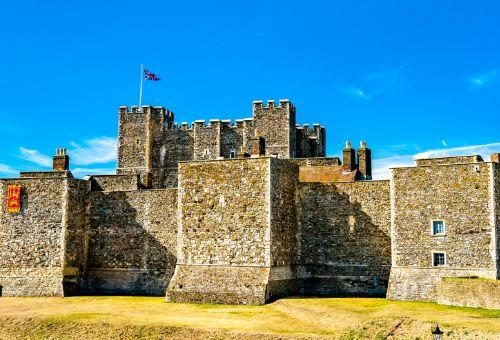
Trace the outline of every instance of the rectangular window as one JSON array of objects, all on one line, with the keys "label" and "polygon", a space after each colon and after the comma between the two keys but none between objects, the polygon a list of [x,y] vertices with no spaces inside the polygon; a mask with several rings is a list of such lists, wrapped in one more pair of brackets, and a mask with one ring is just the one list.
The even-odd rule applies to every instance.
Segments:
[{"label": "rectangular window", "polygon": [[236,153],[235,150],[230,150],[230,153],[229,158],[235,158],[236,157]]},{"label": "rectangular window", "polygon": [[444,235],[445,233],[445,224],[443,220],[433,220],[432,223],[432,234],[435,235]]},{"label": "rectangular window", "polygon": [[446,262],[445,255],[445,253],[440,252],[437,252],[433,253],[433,266],[445,266]]}]

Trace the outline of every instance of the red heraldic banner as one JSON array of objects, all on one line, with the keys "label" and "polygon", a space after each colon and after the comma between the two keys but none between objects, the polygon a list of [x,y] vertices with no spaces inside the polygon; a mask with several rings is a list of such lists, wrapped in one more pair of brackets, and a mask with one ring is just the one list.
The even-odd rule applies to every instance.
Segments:
[{"label": "red heraldic banner", "polygon": [[7,202],[7,211],[10,213],[19,213],[21,209],[21,194],[22,186],[20,185],[9,185],[8,187]]}]

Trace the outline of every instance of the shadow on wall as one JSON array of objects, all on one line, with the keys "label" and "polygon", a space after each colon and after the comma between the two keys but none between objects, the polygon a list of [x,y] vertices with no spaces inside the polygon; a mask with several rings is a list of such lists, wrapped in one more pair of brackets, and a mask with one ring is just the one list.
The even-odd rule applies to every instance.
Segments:
[{"label": "shadow on wall", "polygon": [[301,261],[306,271],[302,294],[355,295],[385,295],[387,288],[390,271],[391,257],[389,188],[387,183],[387,193],[377,187],[371,187],[367,184],[345,184],[345,193],[334,184],[324,184],[313,183],[301,185],[300,193],[301,211],[299,217],[301,229]]},{"label": "shadow on wall", "polygon": [[173,203],[163,201],[162,191],[152,191],[144,190],[128,192],[92,192],[90,199],[90,232],[88,266],[84,289],[88,294],[143,295],[163,296],[175,269],[176,218],[169,218],[162,213],[165,209],[165,205]]}]

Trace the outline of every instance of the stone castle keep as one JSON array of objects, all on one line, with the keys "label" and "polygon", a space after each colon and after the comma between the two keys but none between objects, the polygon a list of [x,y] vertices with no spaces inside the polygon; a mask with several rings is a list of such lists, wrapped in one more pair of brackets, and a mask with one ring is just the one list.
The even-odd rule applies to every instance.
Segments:
[{"label": "stone castle keep", "polygon": [[447,277],[478,277],[496,280],[500,279],[500,154],[492,154],[489,163],[478,156],[467,156],[417,160],[415,166],[391,169],[391,180],[371,180],[371,151],[363,141],[356,150],[347,142],[341,158],[326,156],[326,129],[319,124],[296,126],[296,110],[289,100],[254,102],[252,118],[234,121],[215,120],[176,124],[173,113],[162,107],[119,107],[118,167],[115,175],[98,175],[80,179],[73,178],[66,149],[57,149],[52,171],[20,172],[20,178],[0,179],[0,296],[64,296],[82,294],[166,295],[168,301],[261,304],[283,296],[302,294],[364,295],[385,296],[392,299],[437,301]]}]

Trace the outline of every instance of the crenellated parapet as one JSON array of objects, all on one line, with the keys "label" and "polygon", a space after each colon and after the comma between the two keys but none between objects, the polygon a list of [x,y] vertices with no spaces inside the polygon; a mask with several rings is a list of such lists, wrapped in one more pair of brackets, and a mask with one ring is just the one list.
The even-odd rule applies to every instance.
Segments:
[{"label": "crenellated parapet", "polygon": [[[118,174],[138,174],[144,177],[152,178],[153,187],[163,187],[166,178],[174,178],[178,161],[221,159],[255,154],[283,158],[312,157],[325,157],[326,132],[324,127],[318,124],[296,127],[296,109],[289,99],[254,101],[252,105],[252,117],[234,120],[224,119],[196,120],[192,123],[184,122],[180,123],[174,122],[174,113],[161,106],[120,106],[119,111],[120,120],[119,131]],[[257,144],[263,147],[257,152],[252,151]],[[169,179],[168,183],[175,183]],[[256,144],[257,139],[262,141]]]},{"label": "crenellated parapet", "polygon": [[266,105],[262,100],[257,100],[253,101],[252,106],[253,104],[253,112],[263,109],[270,109],[277,108],[286,109],[291,111],[295,111],[295,108],[289,99],[279,99],[278,104],[277,106],[275,100],[267,100],[267,101]]},{"label": "crenellated parapet", "polygon": [[308,124],[301,125],[297,124],[295,128],[296,134],[296,158],[315,157],[326,157],[326,128],[315,122],[312,127]]}]

